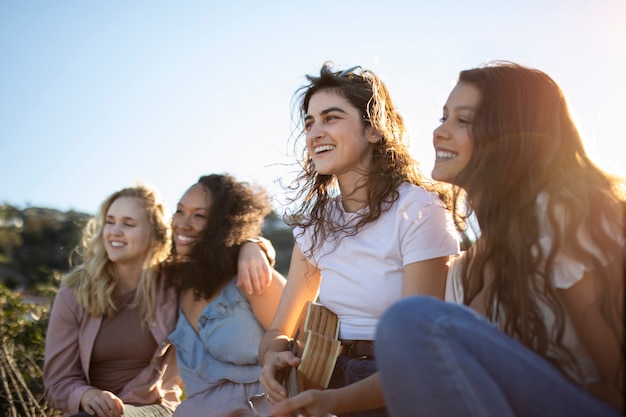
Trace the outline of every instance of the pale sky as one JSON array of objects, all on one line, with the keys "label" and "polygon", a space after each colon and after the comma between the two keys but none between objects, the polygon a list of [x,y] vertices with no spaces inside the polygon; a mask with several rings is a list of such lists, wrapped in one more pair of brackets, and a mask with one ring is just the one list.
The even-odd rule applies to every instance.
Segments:
[{"label": "pale sky", "polygon": [[296,89],[305,83],[305,74],[317,74],[324,61],[333,61],[339,70],[358,65],[375,71],[386,83],[409,128],[412,152],[429,175],[433,164],[432,131],[437,126],[442,107],[459,71],[496,59],[509,60],[544,70],[560,84],[569,100],[591,154],[606,170],[626,176],[626,0],[332,1],[103,1],[0,1],[0,202],[20,207],[35,206],[95,213],[102,200],[111,192],[139,181],[154,186],[172,209],[183,192],[203,174],[225,172],[265,186],[280,200],[281,190],[275,180],[291,173],[291,100]]}]

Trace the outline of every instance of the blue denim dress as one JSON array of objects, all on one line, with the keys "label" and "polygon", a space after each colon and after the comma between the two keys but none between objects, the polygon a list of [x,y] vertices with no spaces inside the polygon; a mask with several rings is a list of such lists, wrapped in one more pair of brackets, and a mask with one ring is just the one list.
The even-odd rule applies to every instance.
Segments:
[{"label": "blue denim dress", "polygon": [[247,299],[240,291],[234,278],[224,287],[220,293],[203,311],[198,322],[198,334],[188,321],[184,314],[180,310],[176,328],[169,338],[176,348],[179,371],[183,380],[186,398],[176,410],[175,416],[196,416],[200,415],[223,416],[231,415],[246,416],[269,415],[269,406],[263,397],[262,388],[259,379],[261,368],[258,357],[258,345],[265,331],[256,318]]}]

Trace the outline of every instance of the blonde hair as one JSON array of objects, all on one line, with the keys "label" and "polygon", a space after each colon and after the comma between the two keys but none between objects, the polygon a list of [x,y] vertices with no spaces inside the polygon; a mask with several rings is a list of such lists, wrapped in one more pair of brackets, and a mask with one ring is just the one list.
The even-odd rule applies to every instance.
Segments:
[{"label": "blonde hair", "polygon": [[146,323],[154,316],[156,295],[159,278],[159,266],[169,255],[171,244],[169,224],[166,219],[164,205],[153,190],[141,184],[122,189],[112,194],[102,203],[96,216],[89,221],[84,230],[81,243],[75,251],[82,259],[82,263],[65,276],[62,283],[73,289],[78,303],[93,317],[110,316],[116,312],[115,298],[118,294],[119,279],[115,273],[114,265],[109,259],[105,250],[103,230],[107,213],[113,202],[122,197],[135,197],[145,210],[151,226],[150,241],[150,249],[144,261],[143,270],[133,303],[140,306],[143,319]]}]

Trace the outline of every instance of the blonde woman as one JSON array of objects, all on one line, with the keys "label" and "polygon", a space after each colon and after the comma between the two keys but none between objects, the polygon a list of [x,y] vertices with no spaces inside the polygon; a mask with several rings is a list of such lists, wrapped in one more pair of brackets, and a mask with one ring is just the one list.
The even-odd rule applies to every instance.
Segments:
[{"label": "blonde woman", "polygon": [[[175,290],[164,285],[165,280],[160,277],[160,265],[170,253],[171,244],[170,231],[163,206],[154,191],[142,185],[121,189],[109,196],[102,204],[99,211],[86,227],[78,252],[82,257],[82,263],[65,276],[52,308],[47,334],[44,370],[44,381],[47,399],[52,406],[63,411],[65,416],[79,413],[99,417],[170,416],[180,402],[181,382],[178,372],[175,352],[167,337],[175,327],[178,303]],[[249,284],[250,271],[257,270],[260,263],[267,261],[257,245],[252,243],[253,251],[261,253],[261,260],[252,256],[246,260]]]}]

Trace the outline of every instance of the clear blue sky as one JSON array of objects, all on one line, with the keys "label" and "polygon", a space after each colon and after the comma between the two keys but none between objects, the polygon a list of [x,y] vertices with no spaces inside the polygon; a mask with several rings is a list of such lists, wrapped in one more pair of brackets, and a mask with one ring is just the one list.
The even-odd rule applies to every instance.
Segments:
[{"label": "clear blue sky", "polygon": [[317,72],[324,61],[333,60],[340,69],[357,64],[375,71],[383,78],[408,124],[413,151],[429,174],[433,164],[432,133],[441,114],[441,109],[459,71],[496,58],[510,60],[544,70],[563,86],[593,156],[606,169],[626,176],[626,4],[625,0],[425,1],[189,1],[32,1],[0,0],[0,201],[23,208],[30,205],[94,213],[106,194],[139,181],[156,187],[171,209],[185,189],[203,174],[223,171],[266,186],[280,196],[275,180],[290,173],[291,98],[295,90],[304,83],[304,75]]}]

